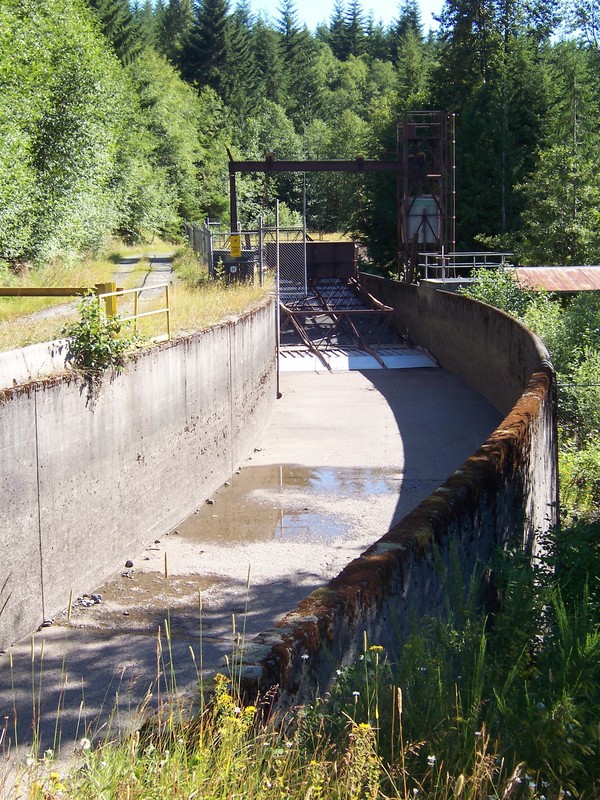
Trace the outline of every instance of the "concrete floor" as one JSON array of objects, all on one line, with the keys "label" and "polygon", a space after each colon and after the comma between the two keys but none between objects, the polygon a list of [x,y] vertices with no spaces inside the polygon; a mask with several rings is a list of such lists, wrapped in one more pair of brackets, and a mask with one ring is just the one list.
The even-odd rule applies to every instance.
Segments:
[{"label": "concrete floor", "polygon": [[80,737],[114,735],[134,724],[143,703],[155,706],[176,683],[178,690],[194,693],[199,676],[220,666],[240,635],[250,637],[274,623],[308,593],[331,578],[433,490],[484,441],[501,419],[489,404],[444,370],[426,368],[353,372],[294,372],[281,374],[281,397],[256,451],[237,473],[188,519],[141,553],[131,554],[133,569],[122,568],[100,588],[103,602],[87,607],[76,603],[69,615],[65,612],[55,622],[0,656],[0,737],[7,765],[30,754],[35,733],[40,754],[49,747],[67,758]]}]

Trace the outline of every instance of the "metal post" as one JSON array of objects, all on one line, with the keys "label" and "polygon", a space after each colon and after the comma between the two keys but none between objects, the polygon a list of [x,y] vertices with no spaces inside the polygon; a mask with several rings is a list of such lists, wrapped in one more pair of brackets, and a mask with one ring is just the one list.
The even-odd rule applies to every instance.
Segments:
[{"label": "metal post", "polygon": [[303,188],[303,257],[304,279],[304,295],[308,296],[307,277],[307,230],[306,207],[306,173],[304,173]]},{"label": "metal post", "polygon": [[[113,295],[104,298],[106,315],[109,317],[113,317],[117,315],[117,298]],[[96,285],[98,295],[102,295],[114,293],[118,290],[115,282],[106,282],[97,284]]]},{"label": "metal post", "polygon": [[279,200],[276,200],[276,289],[276,395],[277,399],[281,398],[280,385],[279,352],[280,346],[280,260],[279,219]]},{"label": "metal post", "polygon": [[238,229],[237,202],[236,181],[236,175],[235,171],[232,167],[230,162],[229,180],[230,186],[230,231],[236,233],[237,233]]},{"label": "metal post", "polygon": [[263,245],[264,247],[263,238],[263,219],[261,214],[258,219],[259,231],[258,229],[259,239],[258,245],[259,253],[259,282],[260,286],[263,286],[264,280],[264,260]]},{"label": "metal post", "polygon": [[166,312],[167,328],[168,340],[171,341],[171,328],[170,305],[170,289],[169,285],[165,285],[166,301]]},{"label": "metal post", "polygon": [[134,295],[134,331],[137,332],[138,326],[138,322],[139,300],[139,292],[135,290]]}]

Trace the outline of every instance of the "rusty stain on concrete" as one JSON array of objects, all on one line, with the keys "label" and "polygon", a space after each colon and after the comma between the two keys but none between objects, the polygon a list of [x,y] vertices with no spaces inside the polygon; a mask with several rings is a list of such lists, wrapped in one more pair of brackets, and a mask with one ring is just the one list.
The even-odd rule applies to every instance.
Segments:
[{"label": "rusty stain on concrete", "polygon": [[[278,686],[280,708],[307,698],[315,688],[324,688],[332,679],[334,667],[360,646],[363,633],[377,636],[375,643],[391,644],[397,632],[388,630],[377,620],[389,620],[394,611],[401,628],[402,616],[411,606],[408,588],[411,581],[421,581],[421,591],[412,600],[424,610],[435,611],[435,597],[439,592],[439,580],[435,575],[435,552],[446,558],[453,541],[464,554],[466,571],[474,568],[473,557],[484,560],[494,546],[503,546],[517,533],[517,545],[531,553],[535,535],[535,521],[527,518],[529,496],[535,492],[535,472],[546,469],[544,463],[534,463],[539,455],[555,470],[554,377],[552,368],[542,352],[539,365],[511,411],[483,445],[435,491],[364,553],[349,564],[323,588],[313,592],[275,627],[281,637],[259,661],[262,671],[257,671],[255,662],[243,675],[244,685],[251,694]],[[556,517],[556,479],[550,474],[548,482],[547,510],[549,525]]]}]

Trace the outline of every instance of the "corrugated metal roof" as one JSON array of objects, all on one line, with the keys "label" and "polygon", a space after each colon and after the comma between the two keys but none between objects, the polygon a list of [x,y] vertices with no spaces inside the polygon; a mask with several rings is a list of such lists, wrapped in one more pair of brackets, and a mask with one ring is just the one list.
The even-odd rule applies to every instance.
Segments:
[{"label": "corrugated metal roof", "polygon": [[564,293],[587,291],[600,291],[600,266],[557,266],[553,267],[543,266],[536,267],[516,267],[518,283],[524,287],[536,289],[544,289],[551,292]]}]

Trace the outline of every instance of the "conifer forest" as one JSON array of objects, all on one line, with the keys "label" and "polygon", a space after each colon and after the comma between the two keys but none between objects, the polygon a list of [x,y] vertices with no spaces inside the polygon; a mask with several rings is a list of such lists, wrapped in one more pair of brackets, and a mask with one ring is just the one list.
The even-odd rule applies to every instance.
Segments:
[{"label": "conifer forest", "polygon": [[[600,17],[596,0],[446,0],[435,32],[425,32],[416,0],[401,0],[395,21],[386,26],[364,11],[359,0],[337,1],[329,21],[311,31],[301,23],[295,0],[283,0],[275,19],[254,14],[246,0],[231,5],[225,0],[1,0],[0,15],[0,259],[7,265],[34,263],[97,249],[114,233],[133,241],[148,233],[177,238],[184,220],[228,219],[228,148],[238,159],[263,159],[267,153],[285,159],[397,157],[397,121],[406,110],[434,109],[456,113],[457,247],[510,249],[525,264],[586,264],[600,261],[600,96]],[[350,232],[365,244],[376,264],[392,263],[396,247],[396,192],[394,175],[307,175],[307,213],[309,229]],[[238,188],[241,221],[252,226],[260,215],[272,221],[275,197],[280,200],[283,220],[296,221],[303,204],[302,175],[243,175]]]}]

